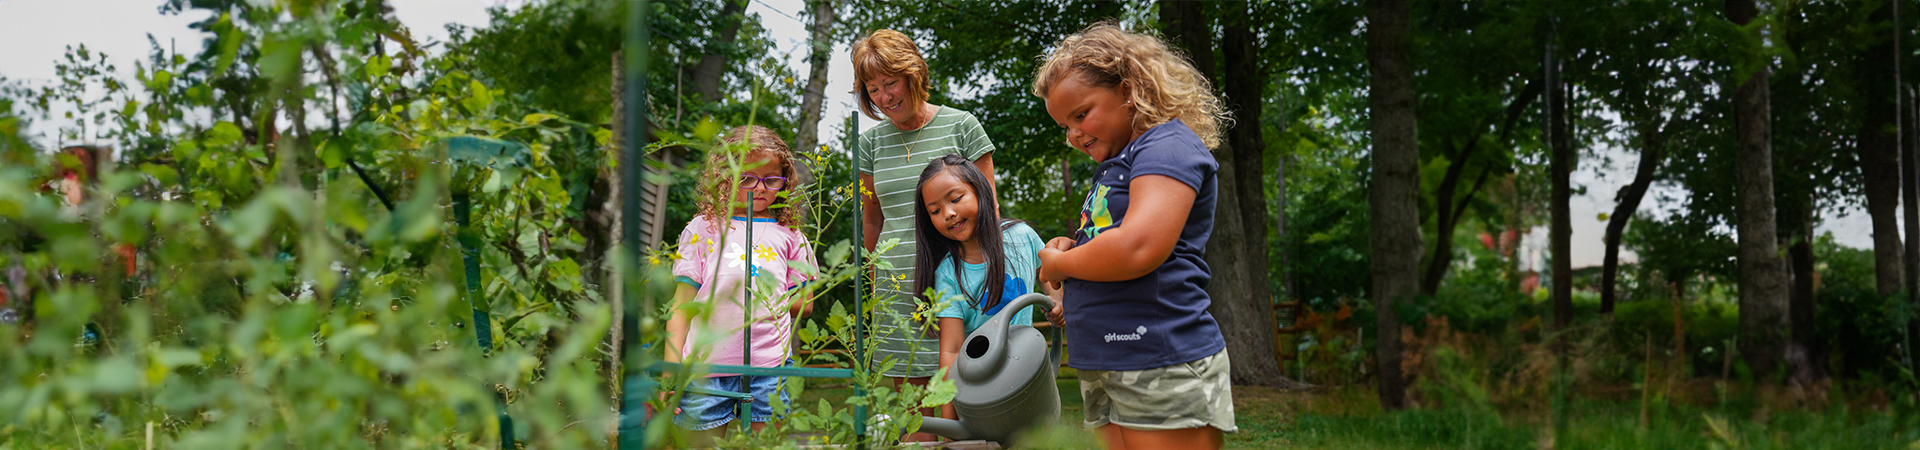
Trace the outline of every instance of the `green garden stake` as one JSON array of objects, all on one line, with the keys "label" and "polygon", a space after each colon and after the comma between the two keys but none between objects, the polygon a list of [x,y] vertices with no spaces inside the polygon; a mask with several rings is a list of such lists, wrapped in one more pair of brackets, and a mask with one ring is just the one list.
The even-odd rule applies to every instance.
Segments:
[{"label": "green garden stake", "polygon": [[[444,146],[448,161],[455,171],[454,180],[453,205],[459,229],[456,240],[460,243],[464,268],[466,298],[470,305],[476,340],[483,356],[490,356],[493,345],[490,313],[481,297],[478,232],[472,228],[470,187],[461,182],[460,172],[472,168],[485,168],[497,171],[530,167],[531,152],[526,146],[515,142],[476,136],[454,136],[444,140],[438,144]],[[507,403],[505,393],[495,388],[495,399],[498,406],[497,418],[500,426],[501,448],[514,448],[515,442],[512,421],[506,412]]]},{"label": "green garden stake", "polygon": [[[461,231],[456,239],[460,242],[465,273],[466,292],[472,311],[476,340],[483,356],[491,356],[492,339],[489,312],[481,307],[478,256],[477,246],[472,242],[473,238],[470,232],[471,201],[466,191],[462,189],[453,195],[453,204],[457,222]],[[506,411],[507,402],[504,394],[496,389],[494,395],[498,408],[497,418],[501,435],[500,448],[505,449],[512,448],[515,441],[512,421]]]},{"label": "green garden stake", "polygon": [[[855,345],[852,354],[852,363],[863,380],[866,375],[868,353],[864,351],[864,325],[865,317],[863,304],[867,294],[864,284],[865,263],[863,226],[856,224],[853,228],[853,238],[856,272],[854,276],[854,305]],[[855,449],[865,450],[867,446],[866,423],[869,416],[865,403],[856,404],[854,413]],[[854,139],[853,157],[855,166],[861,168],[859,140]],[[862,384],[855,382],[855,399],[864,399],[867,394]],[[853,114],[853,133],[858,133],[860,129],[860,114]],[[856,169],[852,175],[857,191],[861,169]],[[864,201],[863,197],[855,201]]]}]

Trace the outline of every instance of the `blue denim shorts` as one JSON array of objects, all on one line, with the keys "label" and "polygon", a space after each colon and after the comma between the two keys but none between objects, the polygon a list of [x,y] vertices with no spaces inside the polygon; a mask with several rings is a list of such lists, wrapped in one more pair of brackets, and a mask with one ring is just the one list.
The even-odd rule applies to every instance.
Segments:
[{"label": "blue denim shorts", "polygon": [[[679,426],[694,431],[701,431],[715,428],[733,421],[738,416],[740,401],[723,397],[688,392],[682,395],[680,405],[681,413],[675,416],[674,422]],[[769,399],[777,393],[784,404],[789,402],[789,397],[784,385],[785,377],[771,376],[754,376],[751,383],[752,407],[752,422],[766,422],[785,417],[785,410],[777,418]],[[741,392],[742,376],[708,377],[692,381],[689,386],[718,391]]]}]

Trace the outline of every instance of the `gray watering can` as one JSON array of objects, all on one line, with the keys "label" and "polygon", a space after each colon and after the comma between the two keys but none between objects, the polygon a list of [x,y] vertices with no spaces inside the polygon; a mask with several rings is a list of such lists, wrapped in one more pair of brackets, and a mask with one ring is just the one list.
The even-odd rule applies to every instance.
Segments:
[{"label": "gray watering can", "polygon": [[1052,300],[1043,294],[1031,293],[1015,299],[987,322],[968,335],[962,346],[962,352],[952,368],[958,393],[952,403],[960,419],[955,420],[933,417],[924,418],[920,431],[958,440],[989,440],[1011,448],[1017,433],[1056,424],[1061,410],[1061,402],[1055,379],[1059,358],[1058,346],[1049,351],[1049,344],[1039,331],[1028,325],[1011,325],[1012,318],[1029,306],[1051,307]]}]

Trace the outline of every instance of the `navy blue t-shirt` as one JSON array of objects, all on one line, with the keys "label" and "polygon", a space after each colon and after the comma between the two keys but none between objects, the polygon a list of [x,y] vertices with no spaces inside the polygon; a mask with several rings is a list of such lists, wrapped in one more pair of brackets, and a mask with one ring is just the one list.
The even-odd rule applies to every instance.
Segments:
[{"label": "navy blue t-shirt", "polygon": [[1092,370],[1141,370],[1189,362],[1216,354],[1226,346],[1215,319],[1206,311],[1211,302],[1206,290],[1212,276],[1203,256],[1212,228],[1215,210],[1217,161],[1197,135],[1177,118],[1152,128],[1097,168],[1094,184],[1083,206],[1080,228],[1074,233],[1078,245],[1085,245],[1105,231],[1123,225],[1128,212],[1132,178],[1159,174],[1185,183],[1197,193],[1179,237],[1168,259],[1150,274],[1134,279],[1109,283],[1067,279],[1064,299],[1068,325],[1069,367]]}]

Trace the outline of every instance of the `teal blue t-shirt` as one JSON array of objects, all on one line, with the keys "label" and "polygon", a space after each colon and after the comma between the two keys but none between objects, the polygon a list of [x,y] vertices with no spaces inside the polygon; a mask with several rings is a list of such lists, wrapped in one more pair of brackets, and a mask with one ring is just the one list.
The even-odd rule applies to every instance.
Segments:
[{"label": "teal blue t-shirt", "polygon": [[[987,291],[983,282],[987,272],[987,264],[960,263],[962,267],[959,281],[954,278],[954,257],[943,260],[935,272],[936,280],[934,287],[947,303],[935,316],[945,318],[958,318],[963,320],[966,333],[970,334],[1014,299],[1035,291],[1035,280],[1039,263],[1037,253],[1044,245],[1037,233],[1022,222],[1009,227],[1003,231],[1003,246],[1006,262],[1001,301],[994,307],[985,311],[970,302],[967,292],[978,298]],[[1010,323],[1020,325],[1031,325],[1034,308],[1029,306],[1017,314]],[[959,288],[966,285],[965,294]]]}]

